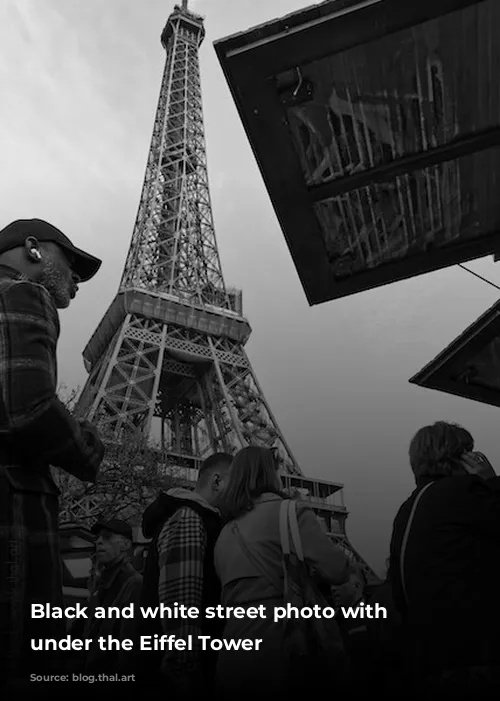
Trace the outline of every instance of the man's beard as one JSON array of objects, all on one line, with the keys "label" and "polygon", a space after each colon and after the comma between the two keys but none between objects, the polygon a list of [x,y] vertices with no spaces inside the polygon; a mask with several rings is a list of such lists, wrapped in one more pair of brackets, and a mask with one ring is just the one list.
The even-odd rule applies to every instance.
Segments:
[{"label": "man's beard", "polygon": [[48,291],[52,298],[56,307],[60,309],[64,309],[68,307],[71,301],[70,286],[66,275],[56,263],[49,258],[44,261],[43,269],[38,281]]},{"label": "man's beard", "polygon": [[118,565],[124,561],[126,557],[126,553],[120,553],[114,557],[108,559],[102,560],[97,557],[96,562],[97,563],[101,571],[103,571]]}]

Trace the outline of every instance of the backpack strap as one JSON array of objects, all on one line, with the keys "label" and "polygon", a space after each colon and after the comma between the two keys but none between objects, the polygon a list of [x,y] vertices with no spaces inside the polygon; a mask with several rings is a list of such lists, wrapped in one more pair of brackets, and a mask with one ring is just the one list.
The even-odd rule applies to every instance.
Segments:
[{"label": "backpack strap", "polygon": [[289,499],[288,504],[288,524],[291,532],[294,549],[299,561],[304,562],[304,557],[297,515],[297,502]]},{"label": "backpack strap", "polygon": [[290,545],[289,522],[289,505],[292,500],[283,500],[280,505],[279,520],[280,539],[283,556],[286,557],[290,555]]},{"label": "backpack strap", "polygon": [[418,504],[421,498],[426,491],[434,482],[430,482],[422,488],[416,497],[413,503],[404,533],[400,555],[400,576],[405,600],[407,603],[407,595],[405,583],[404,568],[404,560],[411,527]]}]

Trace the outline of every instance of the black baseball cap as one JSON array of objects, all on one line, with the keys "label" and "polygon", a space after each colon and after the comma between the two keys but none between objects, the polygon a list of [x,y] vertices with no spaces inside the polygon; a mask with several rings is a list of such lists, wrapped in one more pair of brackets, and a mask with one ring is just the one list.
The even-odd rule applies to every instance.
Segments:
[{"label": "black baseball cap", "polygon": [[100,268],[102,261],[97,258],[74,246],[67,236],[54,226],[41,219],[25,219],[14,221],[0,231],[0,254],[23,245],[27,237],[32,236],[42,242],[53,242],[71,254],[73,259],[72,268],[82,282],[90,280]]},{"label": "black baseball cap", "polygon": [[129,540],[133,541],[132,528],[127,522],[117,519],[112,519],[108,521],[98,520],[91,530],[94,535],[98,535],[99,531],[106,530],[116,534],[125,536]]}]

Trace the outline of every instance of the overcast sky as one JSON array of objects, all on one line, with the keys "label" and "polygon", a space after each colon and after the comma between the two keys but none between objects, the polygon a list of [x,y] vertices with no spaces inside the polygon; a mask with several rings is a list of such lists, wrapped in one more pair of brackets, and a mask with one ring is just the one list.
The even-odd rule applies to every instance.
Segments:
[{"label": "overcast sky", "polygon": [[[500,456],[496,409],[409,385],[407,380],[497,299],[496,291],[457,267],[312,308],[308,305],[214,51],[212,41],[311,4],[300,0],[197,0],[193,8],[206,16],[207,37],[201,51],[207,145],[215,224],[226,283],[244,289],[244,311],[254,331],[246,348],[270,405],[305,474],[344,483],[349,516],[348,533],[354,545],[380,573],[388,552],[392,520],[399,506],[413,488],[407,455],[410,438],[421,425],[441,419],[460,422],[472,431],[479,447],[497,463]],[[20,217],[44,217],[104,260],[101,274],[83,288],[71,308],[62,314],[63,329],[59,349],[60,381],[70,387],[82,386],[86,376],[80,354],[116,292],[130,241],[138,204],[165,56],[159,37],[174,3],[167,0],[5,0],[0,5],[0,172],[0,226]],[[500,283],[500,270],[488,259],[469,264],[476,271]]]}]

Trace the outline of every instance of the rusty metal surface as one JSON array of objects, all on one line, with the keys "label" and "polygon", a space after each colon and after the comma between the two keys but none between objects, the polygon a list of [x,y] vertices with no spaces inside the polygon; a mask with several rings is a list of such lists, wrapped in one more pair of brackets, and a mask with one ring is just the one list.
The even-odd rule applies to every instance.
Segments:
[{"label": "rusty metal surface", "polygon": [[496,37],[500,23],[499,0],[422,0],[418,5],[387,0],[357,3],[327,2],[216,43],[216,49],[309,302],[313,305],[500,251],[500,209],[497,192],[500,174],[500,47]]},{"label": "rusty metal surface", "polygon": [[320,223],[331,268],[335,278],[342,278],[389,262],[419,254],[432,256],[432,252],[466,240],[473,240],[500,228],[500,213],[497,200],[497,187],[500,177],[500,160],[497,153],[485,152],[413,173],[382,184],[374,185],[313,205]]},{"label": "rusty metal surface", "polygon": [[442,145],[457,137],[497,125],[500,119],[500,53],[497,42],[500,19],[500,3],[494,1],[480,4],[350,50],[301,67],[295,82],[298,88],[302,80],[311,84],[313,92],[310,99],[287,109],[289,124],[307,184],[312,185],[392,161],[397,158]]},{"label": "rusty metal surface", "polygon": [[[300,68],[295,77],[295,93],[305,84],[308,88],[302,103],[288,106],[289,93],[285,90],[283,99],[294,144],[307,187],[326,183],[444,145],[471,133],[498,125],[500,121],[500,82],[494,77],[500,75],[500,53],[494,40],[500,26],[500,2],[489,2],[432,21]],[[496,185],[500,177],[500,162],[496,151],[448,162],[316,203],[313,208],[320,224],[333,274],[338,279],[393,260],[443,247],[455,241],[477,237],[498,227],[500,217],[496,205]],[[290,73],[278,77],[278,84],[290,84]]]}]

